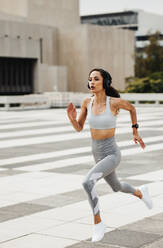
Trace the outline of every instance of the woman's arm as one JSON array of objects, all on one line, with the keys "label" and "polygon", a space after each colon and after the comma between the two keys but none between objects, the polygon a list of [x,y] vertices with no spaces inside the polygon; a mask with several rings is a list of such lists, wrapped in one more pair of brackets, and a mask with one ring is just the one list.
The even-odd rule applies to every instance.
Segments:
[{"label": "woman's arm", "polygon": [[[130,113],[131,120],[132,124],[133,125],[137,123],[137,119],[136,110],[134,106],[129,102],[125,100],[118,98],[117,97],[115,101],[115,105],[118,111],[120,109],[128,110]],[[133,128],[133,139],[136,144],[138,141],[143,149],[145,148],[145,145],[142,139],[138,134],[138,130],[137,128]]]},{"label": "woman's arm", "polygon": [[89,98],[85,99],[84,99],[82,103],[81,108],[80,114],[78,120],[76,120],[77,114],[76,108],[75,107],[72,103],[72,102],[69,103],[67,109],[67,114],[70,121],[75,130],[79,132],[83,129],[87,114],[87,105]]}]

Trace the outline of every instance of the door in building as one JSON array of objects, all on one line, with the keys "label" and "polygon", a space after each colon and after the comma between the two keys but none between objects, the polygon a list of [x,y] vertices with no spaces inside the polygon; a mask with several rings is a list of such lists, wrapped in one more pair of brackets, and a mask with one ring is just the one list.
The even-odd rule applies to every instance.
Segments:
[{"label": "door in building", "polygon": [[33,93],[34,87],[34,73],[35,65],[37,60],[35,59],[21,58],[1,57],[0,58],[0,95],[16,95],[29,94]]}]

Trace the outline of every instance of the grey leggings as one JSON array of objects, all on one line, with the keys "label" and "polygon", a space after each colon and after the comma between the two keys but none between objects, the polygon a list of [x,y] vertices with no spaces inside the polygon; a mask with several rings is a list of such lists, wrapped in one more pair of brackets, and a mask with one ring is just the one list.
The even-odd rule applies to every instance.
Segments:
[{"label": "grey leggings", "polygon": [[129,193],[134,194],[137,190],[125,182],[120,182],[117,177],[115,170],[119,163],[120,163],[121,155],[119,147],[117,145],[114,137],[110,137],[112,138],[108,138],[101,140],[96,140],[92,139],[92,151],[96,164],[89,172],[83,182],[83,186],[88,195],[88,199],[93,211],[93,214],[96,215],[100,213],[99,209],[98,198],[95,188],[95,186],[96,182],[102,178],[106,179],[105,180],[111,187],[115,192],[120,191],[125,193]]}]

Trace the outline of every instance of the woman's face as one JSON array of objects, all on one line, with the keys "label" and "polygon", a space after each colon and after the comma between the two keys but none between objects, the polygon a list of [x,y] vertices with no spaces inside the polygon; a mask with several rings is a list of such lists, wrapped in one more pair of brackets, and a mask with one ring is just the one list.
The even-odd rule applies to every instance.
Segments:
[{"label": "woman's face", "polygon": [[104,90],[103,85],[103,77],[102,77],[100,72],[98,71],[95,71],[91,72],[91,73],[88,79],[89,84],[90,88],[90,90],[94,93]]}]

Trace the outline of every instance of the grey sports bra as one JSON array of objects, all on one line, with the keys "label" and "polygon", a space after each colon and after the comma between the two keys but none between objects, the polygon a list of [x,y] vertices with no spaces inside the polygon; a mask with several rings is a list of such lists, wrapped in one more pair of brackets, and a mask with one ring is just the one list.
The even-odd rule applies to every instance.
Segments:
[{"label": "grey sports bra", "polygon": [[93,96],[91,99],[88,108],[88,117],[87,115],[89,126],[90,124],[90,128],[97,129],[108,129],[115,128],[116,126],[116,116],[113,115],[110,108],[110,98],[108,95],[106,98],[106,108],[104,113],[96,115],[92,113],[92,106],[94,98]]}]

